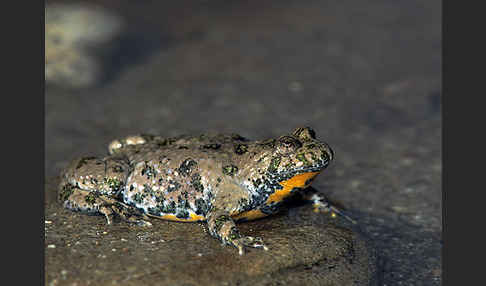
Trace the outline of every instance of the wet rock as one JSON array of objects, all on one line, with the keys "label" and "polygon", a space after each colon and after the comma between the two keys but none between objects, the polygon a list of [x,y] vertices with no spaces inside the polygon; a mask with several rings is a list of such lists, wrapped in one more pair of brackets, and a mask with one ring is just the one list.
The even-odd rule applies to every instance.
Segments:
[{"label": "wet rock", "polygon": [[49,222],[45,224],[45,253],[46,285],[97,284],[142,285],[376,285],[376,258],[374,252],[363,238],[344,224],[340,219],[332,219],[329,215],[313,213],[310,206],[295,207],[269,218],[238,224],[242,233],[263,238],[271,250],[248,249],[244,256],[240,256],[235,248],[224,246],[210,236],[205,225],[201,223],[182,223],[154,220],[152,228],[144,228],[121,222],[108,226],[102,216],[88,216],[63,209],[56,201],[53,187],[47,186],[46,193],[45,220]]}]

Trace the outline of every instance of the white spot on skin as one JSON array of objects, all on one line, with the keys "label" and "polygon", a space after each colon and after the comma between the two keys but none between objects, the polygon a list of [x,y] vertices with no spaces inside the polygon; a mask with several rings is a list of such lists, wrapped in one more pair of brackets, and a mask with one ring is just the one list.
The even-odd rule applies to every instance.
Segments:
[{"label": "white spot on skin", "polygon": [[311,199],[315,207],[322,207],[323,209],[327,209],[327,204],[324,204],[321,200],[321,199],[317,194],[313,194],[310,199]]},{"label": "white spot on skin", "polygon": [[113,153],[113,151],[122,147],[122,145],[118,140],[114,140],[116,141],[111,142],[109,146],[109,152],[112,153]]},{"label": "white spot on skin", "polygon": [[147,142],[141,137],[139,136],[134,136],[132,137],[128,137],[126,140],[126,144],[128,145],[132,145],[143,144]]},{"label": "white spot on skin", "polygon": [[310,153],[305,153],[305,155],[304,155],[307,161],[312,162],[314,161]]}]

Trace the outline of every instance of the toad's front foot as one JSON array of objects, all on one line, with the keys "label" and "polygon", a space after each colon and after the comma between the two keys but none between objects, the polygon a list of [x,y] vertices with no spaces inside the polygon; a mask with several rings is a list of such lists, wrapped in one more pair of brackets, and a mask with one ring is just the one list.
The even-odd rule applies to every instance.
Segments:
[{"label": "toad's front foot", "polygon": [[263,241],[260,237],[242,236],[236,227],[234,220],[230,217],[228,213],[222,212],[215,212],[209,216],[208,221],[208,226],[210,234],[214,237],[220,240],[223,244],[235,246],[238,250],[240,255],[244,255],[244,247],[262,248],[268,251],[268,247],[264,245]]},{"label": "toad's front foot", "polygon": [[239,255],[243,255],[244,253],[244,247],[263,248],[264,250],[268,250],[268,246],[264,245],[263,240],[259,237],[255,237],[248,236],[244,237],[241,237],[237,239],[231,240],[231,244],[237,248],[238,248],[239,254]]},{"label": "toad's front foot", "polygon": [[317,194],[312,194],[309,199],[313,202],[314,212],[323,212],[328,213],[330,212],[333,218],[337,216],[337,215],[341,216],[347,220],[354,224],[358,223],[350,217],[345,214],[340,210],[336,207],[331,204],[326,198]]}]

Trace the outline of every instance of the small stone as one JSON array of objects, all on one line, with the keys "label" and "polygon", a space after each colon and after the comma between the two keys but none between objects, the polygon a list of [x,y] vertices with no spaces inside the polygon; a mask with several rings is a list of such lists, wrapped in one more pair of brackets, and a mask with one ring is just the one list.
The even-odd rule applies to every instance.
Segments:
[{"label": "small stone", "polygon": [[355,189],[359,187],[361,185],[361,181],[357,180],[352,180],[350,184],[351,186],[351,188]]},{"label": "small stone", "polygon": [[407,208],[402,206],[392,206],[391,209],[396,212],[399,213],[405,213],[407,210]]},{"label": "small stone", "polygon": [[99,49],[105,49],[121,31],[122,21],[121,17],[99,7],[93,7],[83,4],[51,4],[45,6],[45,80],[47,84],[54,83],[61,86],[74,88],[91,87],[102,80],[102,61],[88,52],[87,46],[96,47]]},{"label": "small stone", "polygon": [[294,81],[289,83],[288,88],[289,90],[296,93],[302,91],[303,89],[303,85],[301,83],[297,81]]}]

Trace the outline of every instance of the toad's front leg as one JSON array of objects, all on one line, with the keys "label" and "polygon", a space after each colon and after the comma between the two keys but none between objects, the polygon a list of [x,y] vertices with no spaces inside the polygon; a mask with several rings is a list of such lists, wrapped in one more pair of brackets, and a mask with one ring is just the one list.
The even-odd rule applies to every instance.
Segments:
[{"label": "toad's front leg", "polygon": [[244,252],[244,247],[263,248],[265,251],[269,249],[263,243],[262,239],[258,237],[245,236],[241,235],[235,224],[234,220],[230,216],[228,212],[215,210],[208,214],[208,218],[207,219],[209,231],[212,236],[220,240],[224,244],[231,245],[237,248],[241,256]]},{"label": "toad's front leg", "polygon": [[358,223],[353,219],[341,211],[338,207],[334,205],[323,195],[319,193],[315,188],[309,187],[302,195],[303,199],[307,201],[311,201],[313,203],[314,211],[319,212],[329,213],[330,211],[332,217],[336,217],[336,215],[342,216],[344,218],[354,224]]}]

